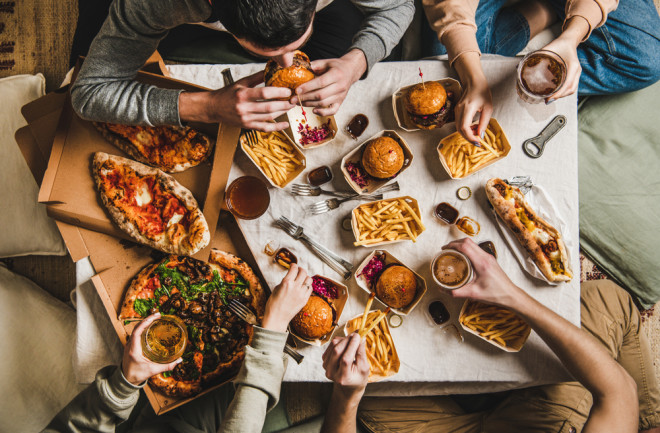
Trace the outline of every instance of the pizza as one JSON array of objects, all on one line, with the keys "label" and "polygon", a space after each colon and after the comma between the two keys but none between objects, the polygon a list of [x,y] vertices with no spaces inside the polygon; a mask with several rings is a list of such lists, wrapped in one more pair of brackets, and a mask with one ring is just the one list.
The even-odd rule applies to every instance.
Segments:
[{"label": "pizza", "polygon": [[165,126],[136,126],[97,122],[92,122],[105,139],[137,161],[156,167],[168,173],[180,172],[197,165],[204,161],[210,154],[212,149],[212,143],[209,137],[189,127]]},{"label": "pizza", "polygon": [[252,327],[233,314],[227,307],[230,300],[236,299],[252,310],[260,320],[263,315],[267,295],[252,269],[241,259],[229,253],[213,250],[209,264],[186,256],[171,255],[142,269],[131,282],[125,294],[119,316],[120,320],[143,318],[156,312],[176,316],[182,319],[188,330],[188,341],[182,360],[173,370],[150,377],[149,384],[167,396],[190,397],[236,373],[244,357],[244,348],[252,339]]},{"label": "pizza", "polygon": [[210,241],[210,232],[206,221],[194,197],[189,191],[170,176],[159,170],[122,157],[98,152],[94,154],[92,167],[94,180],[102,202],[113,220],[120,228],[139,242],[167,253],[185,255],[192,255],[207,246]]},{"label": "pizza", "polygon": [[552,282],[568,281],[572,279],[572,273],[566,249],[561,235],[554,227],[537,215],[525,200],[524,196],[518,188],[507,184],[502,179],[494,178],[488,181],[485,188],[486,194],[496,213],[513,233],[529,254],[545,277]]}]

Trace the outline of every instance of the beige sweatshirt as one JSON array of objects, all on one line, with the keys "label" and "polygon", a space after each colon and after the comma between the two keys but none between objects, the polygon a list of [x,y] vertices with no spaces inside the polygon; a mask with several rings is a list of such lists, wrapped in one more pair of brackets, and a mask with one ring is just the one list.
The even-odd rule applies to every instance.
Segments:
[{"label": "beige sweatshirt", "polygon": [[[475,52],[480,53],[476,37],[477,28],[475,21],[475,14],[480,0],[422,0],[426,15],[433,30],[437,32],[439,40],[445,45],[451,65],[458,57],[467,52]],[[564,24],[573,17],[580,17],[586,20],[589,26],[589,31],[583,40],[588,38],[592,30],[604,24],[607,18],[607,14],[616,9],[619,0],[566,0],[566,17]]]}]

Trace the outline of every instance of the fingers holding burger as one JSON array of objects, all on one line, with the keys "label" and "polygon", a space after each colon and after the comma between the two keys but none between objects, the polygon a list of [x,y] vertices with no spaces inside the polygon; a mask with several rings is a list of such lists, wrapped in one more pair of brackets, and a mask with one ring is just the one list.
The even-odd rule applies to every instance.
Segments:
[{"label": "fingers holding burger", "polygon": [[301,51],[295,50],[291,66],[285,67],[281,67],[275,60],[271,59],[267,62],[264,72],[264,80],[266,86],[283,87],[291,89],[293,93],[298,86],[317,77],[311,67],[311,63],[309,57]]}]

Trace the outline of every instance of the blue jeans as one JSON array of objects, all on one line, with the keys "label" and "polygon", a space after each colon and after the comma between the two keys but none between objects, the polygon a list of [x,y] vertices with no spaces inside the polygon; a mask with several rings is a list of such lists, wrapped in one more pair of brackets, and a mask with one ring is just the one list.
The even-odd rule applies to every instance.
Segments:
[{"label": "blue jeans", "polygon": [[[582,69],[578,91],[581,96],[619,93],[637,90],[648,86],[660,80],[660,18],[652,0],[620,0],[617,9],[609,14],[606,24],[594,30],[588,40],[579,45],[577,52]],[[507,0],[481,0],[476,13],[477,39],[481,52],[485,53],[514,56],[526,46],[530,37],[529,25],[524,17],[511,7],[503,7]],[[437,36],[426,22],[423,28],[422,39],[423,51],[425,56],[446,54],[446,49],[438,40]],[[565,17],[565,0],[547,0],[555,10],[559,19],[563,21]]]}]

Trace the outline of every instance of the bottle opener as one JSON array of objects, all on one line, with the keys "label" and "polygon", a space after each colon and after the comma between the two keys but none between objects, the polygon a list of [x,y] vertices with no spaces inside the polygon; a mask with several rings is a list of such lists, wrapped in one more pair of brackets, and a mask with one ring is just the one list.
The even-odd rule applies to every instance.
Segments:
[{"label": "bottle opener", "polygon": [[544,128],[540,134],[523,142],[523,150],[530,158],[539,158],[543,153],[545,146],[566,124],[566,117],[562,115],[558,115]]}]

